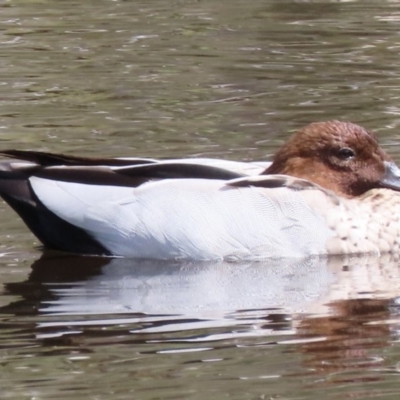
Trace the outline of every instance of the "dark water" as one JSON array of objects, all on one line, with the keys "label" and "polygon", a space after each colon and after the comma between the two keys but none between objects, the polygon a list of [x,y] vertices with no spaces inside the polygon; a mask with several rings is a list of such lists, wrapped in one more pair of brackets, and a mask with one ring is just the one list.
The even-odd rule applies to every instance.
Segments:
[{"label": "dark water", "polygon": [[[396,1],[268,1],[254,0],[108,1],[12,0],[0,2],[0,147],[58,151],[73,154],[167,157],[204,155],[239,160],[267,159],[292,131],[312,121],[331,119],[351,120],[376,131],[383,146],[400,162],[400,4]],[[400,273],[398,257],[313,259],[241,264],[153,263],[119,259],[77,258],[42,252],[37,242],[6,205],[0,203],[0,398],[19,399],[204,399],[367,399],[398,399],[400,391]]]}]

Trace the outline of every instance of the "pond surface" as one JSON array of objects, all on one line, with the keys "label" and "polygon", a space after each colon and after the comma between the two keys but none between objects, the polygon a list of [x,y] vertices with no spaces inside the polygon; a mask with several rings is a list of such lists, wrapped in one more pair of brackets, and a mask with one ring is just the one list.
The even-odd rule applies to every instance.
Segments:
[{"label": "pond surface", "polygon": [[[389,1],[191,0],[114,1],[0,0],[0,148],[32,149],[95,156],[141,156],[152,157],[203,156],[237,160],[267,160],[293,130],[310,122],[331,119],[351,120],[375,131],[385,149],[400,163],[400,1]],[[398,399],[400,392],[400,274],[399,257],[317,258],[249,263],[156,263],[120,259],[82,258],[45,252],[7,205],[0,202],[0,398],[19,399],[300,399]]]}]

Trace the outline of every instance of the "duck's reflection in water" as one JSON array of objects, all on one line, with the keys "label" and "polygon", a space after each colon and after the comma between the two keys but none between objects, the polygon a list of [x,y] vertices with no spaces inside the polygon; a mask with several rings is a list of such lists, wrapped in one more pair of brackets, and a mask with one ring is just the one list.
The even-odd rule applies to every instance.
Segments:
[{"label": "duck's reflection in water", "polygon": [[388,346],[397,335],[397,296],[400,292],[400,274],[397,260],[391,257],[333,258],[311,258],[299,260],[278,260],[248,263],[190,263],[142,261],[88,257],[56,256],[49,253],[33,264],[29,279],[24,282],[7,284],[6,291],[19,295],[21,299],[1,309],[1,313],[9,313],[34,318],[36,339],[46,339],[78,335],[84,341],[89,339],[94,327],[113,327],[102,334],[106,343],[118,341],[121,333],[147,342],[152,341],[199,343],[233,340],[236,346],[261,347],[275,343],[288,344],[296,343],[296,350],[308,355],[303,361],[309,366],[325,369],[342,368],[346,366],[380,364],[380,359],[370,350]]},{"label": "duck's reflection in water", "polygon": [[150,315],[170,315],[218,319],[245,310],[261,311],[268,309],[286,311],[292,313],[305,312],[322,296],[329,292],[329,289],[338,279],[326,259],[313,258],[298,260],[271,260],[263,262],[243,263],[195,263],[138,261],[120,258],[111,259],[107,258],[59,256],[48,253],[32,265],[32,271],[27,282],[8,285],[8,291],[19,292],[25,299],[35,293],[43,294],[37,305],[38,313],[42,315],[98,315],[128,313],[140,313]]}]

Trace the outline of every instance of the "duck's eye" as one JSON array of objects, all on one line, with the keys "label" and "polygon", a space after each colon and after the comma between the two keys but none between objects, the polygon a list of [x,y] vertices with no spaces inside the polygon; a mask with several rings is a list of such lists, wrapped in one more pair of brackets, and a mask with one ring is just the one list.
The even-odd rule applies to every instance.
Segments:
[{"label": "duck's eye", "polygon": [[351,148],[343,147],[345,148],[340,148],[337,153],[338,158],[339,158],[342,160],[348,160],[353,158],[354,156],[355,158],[355,153]]}]

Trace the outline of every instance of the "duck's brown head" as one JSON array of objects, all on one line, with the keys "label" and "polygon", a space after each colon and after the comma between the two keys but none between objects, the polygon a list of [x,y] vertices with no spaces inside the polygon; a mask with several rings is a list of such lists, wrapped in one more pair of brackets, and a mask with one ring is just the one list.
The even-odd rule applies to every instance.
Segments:
[{"label": "duck's brown head", "polygon": [[374,134],[357,125],[348,122],[334,121],[312,123],[295,133],[281,149],[275,155],[272,164],[263,174],[284,174],[309,180],[340,195],[347,197],[353,197],[358,196],[373,188],[389,188],[400,191],[400,171],[386,152],[380,147]]}]

